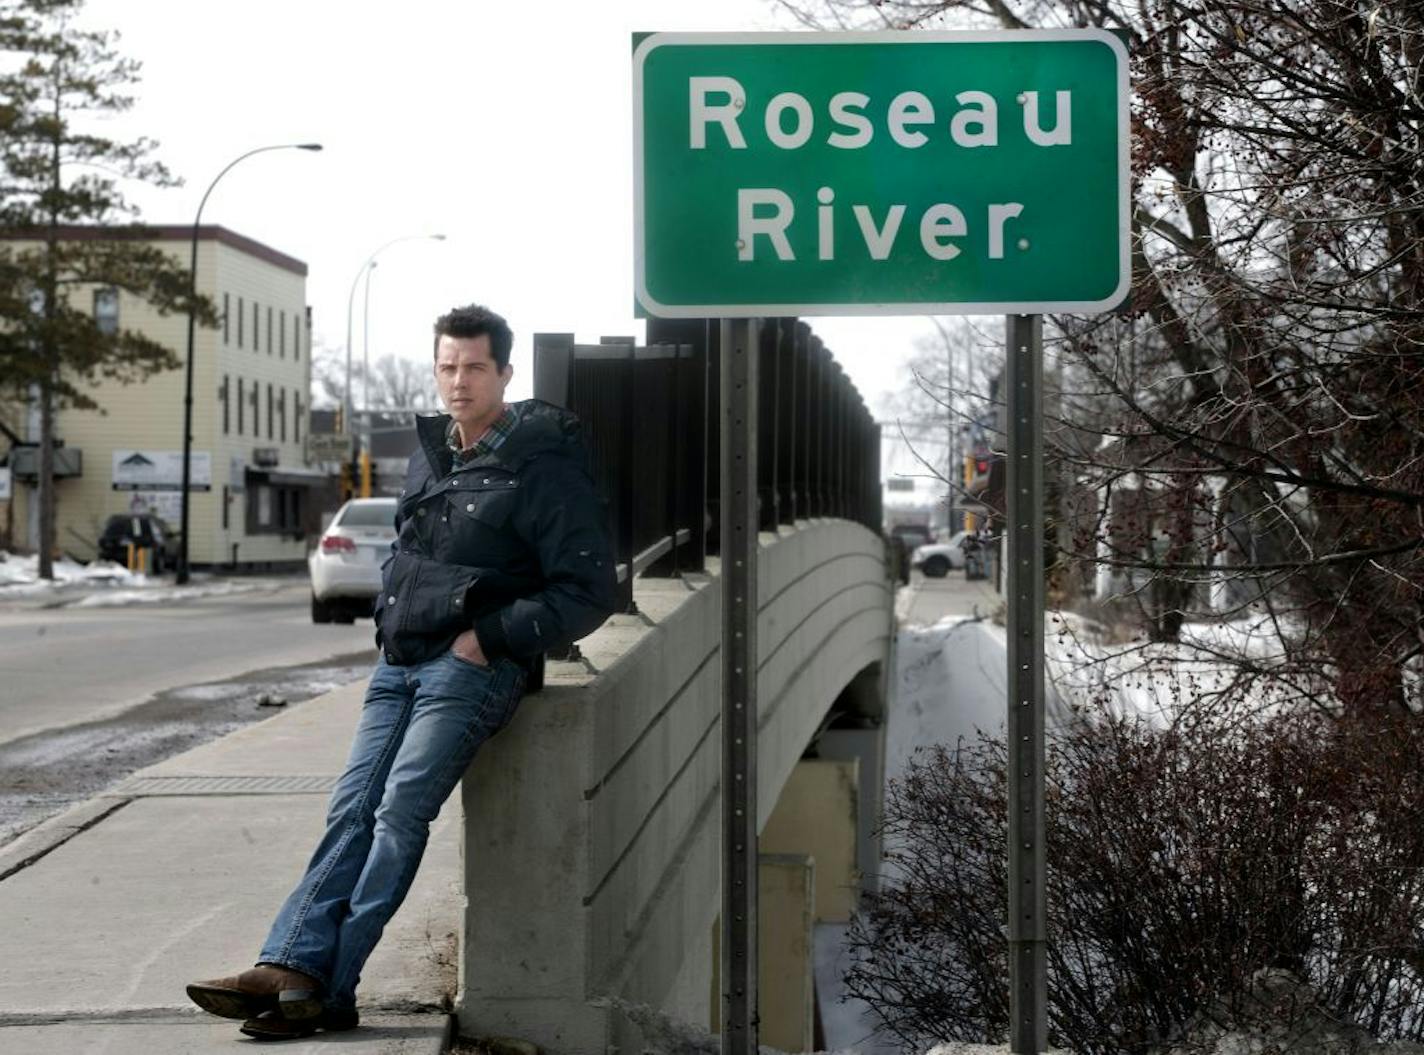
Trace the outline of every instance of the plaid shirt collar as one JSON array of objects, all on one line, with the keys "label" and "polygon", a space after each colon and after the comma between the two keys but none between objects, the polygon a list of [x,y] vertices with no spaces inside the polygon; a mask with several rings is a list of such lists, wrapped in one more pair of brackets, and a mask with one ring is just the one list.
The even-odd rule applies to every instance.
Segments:
[{"label": "plaid shirt collar", "polygon": [[506,404],[501,414],[469,448],[460,447],[460,436],[457,423],[452,420],[447,428],[446,441],[449,448],[454,454],[456,465],[466,464],[494,451],[505,441],[512,432],[517,422],[517,418],[513,408]]}]

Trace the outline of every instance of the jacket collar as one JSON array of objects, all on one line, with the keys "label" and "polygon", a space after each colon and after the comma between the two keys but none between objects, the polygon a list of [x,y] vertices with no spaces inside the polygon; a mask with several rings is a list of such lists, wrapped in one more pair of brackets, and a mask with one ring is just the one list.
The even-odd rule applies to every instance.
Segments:
[{"label": "jacket collar", "polygon": [[[496,466],[515,472],[534,456],[553,451],[560,451],[573,455],[581,446],[579,419],[568,410],[536,399],[530,399],[509,404],[517,419],[514,429],[500,447],[473,460],[469,466]],[[446,440],[451,419],[448,414],[416,417],[416,429],[421,446],[436,480],[442,479],[452,471],[453,455]]]},{"label": "jacket collar", "polygon": [[435,479],[438,480],[449,474],[453,461],[453,454],[445,440],[451,419],[447,413],[431,416],[417,416],[415,420],[418,439]]}]

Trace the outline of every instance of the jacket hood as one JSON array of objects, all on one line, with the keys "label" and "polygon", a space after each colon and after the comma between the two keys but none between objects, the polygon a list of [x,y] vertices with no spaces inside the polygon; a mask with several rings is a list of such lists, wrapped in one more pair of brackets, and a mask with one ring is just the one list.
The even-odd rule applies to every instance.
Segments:
[{"label": "jacket hood", "polygon": [[[516,471],[535,456],[557,453],[583,462],[585,455],[579,419],[570,410],[536,399],[509,403],[517,418],[514,430],[496,450],[475,460],[472,465],[496,465]],[[451,419],[448,414],[416,417],[417,434],[428,461],[437,478],[450,472],[453,456],[445,440]]]}]

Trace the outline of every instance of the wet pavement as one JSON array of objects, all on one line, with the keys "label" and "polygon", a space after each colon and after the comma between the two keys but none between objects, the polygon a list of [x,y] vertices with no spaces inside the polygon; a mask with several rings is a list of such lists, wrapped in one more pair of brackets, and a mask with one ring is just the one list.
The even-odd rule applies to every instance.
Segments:
[{"label": "wet pavement", "polygon": [[374,647],[308,664],[257,670],[234,677],[169,689],[120,714],[0,743],[0,847],[51,816],[98,793],[141,768],[294,707],[332,689],[366,677],[377,659]]}]

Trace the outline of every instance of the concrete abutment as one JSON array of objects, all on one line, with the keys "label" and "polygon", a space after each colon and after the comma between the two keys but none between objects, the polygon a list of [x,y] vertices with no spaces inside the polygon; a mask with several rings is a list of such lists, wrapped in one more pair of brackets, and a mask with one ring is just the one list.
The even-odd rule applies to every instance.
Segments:
[{"label": "concrete abutment", "polygon": [[[525,700],[512,723],[486,747],[463,783],[465,909],[457,1012],[462,1034],[523,1036],[555,1055],[639,1050],[639,1028],[607,998],[653,1008],[703,1030],[714,1026],[714,927],[720,906],[720,582],[713,560],[706,575],[636,582],[637,616],[618,616],[580,645],[589,666],[551,663],[544,691]],[[771,874],[789,899],[821,888],[851,905],[860,876],[874,874],[878,851],[867,831],[878,814],[884,747],[879,721],[893,628],[892,599],[880,538],[854,522],[823,518],[762,535],[759,574],[759,665],[758,824],[773,837]],[[774,814],[795,802],[794,813],[830,839],[835,849],[787,845]],[[831,720],[833,704],[854,714],[848,719]],[[802,760],[814,743],[819,759]]]}]

